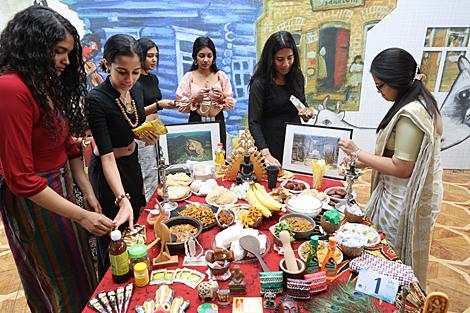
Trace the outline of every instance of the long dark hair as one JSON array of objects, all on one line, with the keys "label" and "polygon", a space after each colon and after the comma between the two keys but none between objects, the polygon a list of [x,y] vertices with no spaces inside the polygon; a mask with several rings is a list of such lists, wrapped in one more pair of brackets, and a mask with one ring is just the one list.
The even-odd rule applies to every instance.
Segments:
[{"label": "long dark hair", "polygon": [[212,40],[208,37],[198,37],[195,41],[193,45],[192,57],[194,61],[190,69],[190,71],[192,71],[198,69],[198,64],[195,64],[195,63],[197,59],[197,55],[200,50],[206,47],[210,49],[212,51],[213,55],[213,62],[210,67],[210,71],[216,73],[219,71],[216,64],[216,58],[217,58],[215,46]]},{"label": "long dark hair", "polygon": [[[402,107],[411,102],[418,100],[426,109],[432,118],[436,114],[440,114],[438,109],[437,102],[433,96],[425,86],[422,81],[414,78],[418,66],[412,55],[404,49],[398,48],[389,48],[379,53],[372,62],[370,72],[377,78],[392,88],[399,90],[394,103],[380,123],[377,128],[377,132],[386,127],[392,118]],[[419,67],[417,74],[421,74]]]},{"label": "long dark hair", "polygon": [[[49,104],[48,97],[55,103],[55,109],[68,123],[71,133],[75,135],[84,135],[87,128],[82,106],[85,110],[87,106],[86,97],[87,93],[85,72],[79,36],[74,26],[64,17],[50,8],[37,5],[33,5],[18,13],[10,20],[0,36],[0,74],[3,75],[7,71],[16,71],[20,73],[25,83],[39,107],[41,118],[49,132],[49,137],[52,141],[57,139],[56,128]],[[67,32],[74,38],[74,48],[69,54],[69,63],[59,77],[55,65],[55,58],[54,46],[58,43],[65,40]],[[69,134],[61,132],[62,137]]]},{"label": "long dark hair", "polygon": [[[141,48],[142,52],[142,58],[141,65],[144,70],[147,71],[149,70],[146,65],[146,59],[148,50],[149,50],[154,47],[158,50],[156,51],[159,52],[159,49],[157,45],[151,40],[147,38],[141,38],[137,40]],[[158,55],[157,60],[156,67],[158,71],[158,69],[160,57]]]},{"label": "long dark hair", "polygon": [[[114,63],[117,58],[123,56],[133,57],[134,55],[138,55],[141,63],[143,58],[141,46],[135,38],[129,35],[125,34],[117,34],[110,37],[106,42],[104,48],[103,57],[107,62],[109,68],[113,62]],[[103,61],[99,65],[102,70],[106,72],[107,68]]]},{"label": "long dark hair", "polygon": [[257,78],[261,77],[265,78],[268,83],[272,82],[273,78],[276,78],[277,74],[274,65],[274,56],[280,49],[288,48],[292,50],[294,55],[294,61],[289,72],[285,76],[287,90],[301,100],[305,95],[299,95],[300,90],[298,90],[296,82],[302,74],[300,67],[299,53],[293,36],[288,31],[280,31],[271,35],[266,42],[262,51],[261,57],[258,63],[256,64],[254,73],[250,80],[249,87]]}]

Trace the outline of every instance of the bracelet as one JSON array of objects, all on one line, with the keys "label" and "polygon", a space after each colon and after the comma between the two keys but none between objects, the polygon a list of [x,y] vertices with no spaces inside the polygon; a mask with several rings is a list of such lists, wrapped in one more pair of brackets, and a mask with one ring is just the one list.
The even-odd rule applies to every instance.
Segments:
[{"label": "bracelet", "polygon": [[123,194],[116,198],[114,202],[115,206],[119,206],[120,201],[124,198],[127,198],[129,201],[131,197],[130,196],[127,192],[126,194]]}]

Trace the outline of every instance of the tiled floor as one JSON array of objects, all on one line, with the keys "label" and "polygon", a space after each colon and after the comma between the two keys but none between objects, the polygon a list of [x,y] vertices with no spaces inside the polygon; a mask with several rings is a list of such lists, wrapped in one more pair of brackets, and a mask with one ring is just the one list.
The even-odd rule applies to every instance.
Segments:
[{"label": "tiled floor", "polygon": [[[454,170],[446,170],[444,176],[444,184],[445,190],[444,201],[434,230],[428,274],[427,292],[438,291],[446,293],[450,299],[450,312],[459,313],[470,313],[470,171]],[[13,258],[8,246],[3,226],[0,221],[0,312],[29,312]],[[370,172],[366,172],[354,185],[354,189],[358,195],[357,200],[360,205],[364,206],[369,198]]]}]

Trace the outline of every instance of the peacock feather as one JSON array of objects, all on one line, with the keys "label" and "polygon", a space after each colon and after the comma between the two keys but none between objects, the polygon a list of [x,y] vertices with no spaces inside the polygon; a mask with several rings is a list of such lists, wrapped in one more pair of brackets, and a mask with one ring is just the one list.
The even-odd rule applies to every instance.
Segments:
[{"label": "peacock feather", "polygon": [[334,281],[329,287],[328,292],[317,296],[313,296],[304,308],[310,312],[321,313],[339,312],[342,313],[385,313],[387,310],[377,307],[370,296],[359,291],[355,290],[355,283],[349,280],[345,281]]}]

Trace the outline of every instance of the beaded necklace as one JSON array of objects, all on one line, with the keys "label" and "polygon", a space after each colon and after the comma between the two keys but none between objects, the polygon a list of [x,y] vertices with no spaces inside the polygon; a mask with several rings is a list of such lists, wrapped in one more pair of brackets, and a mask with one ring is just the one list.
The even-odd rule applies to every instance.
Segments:
[{"label": "beaded necklace", "polygon": [[[117,98],[115,99],[124,117],[130,126],[133,128],[137,127],[137,126],[139,122],[138,113],[136,107],[135,101],[132,98],[131,104],[127,103],[126,105],[126,109],[129,107],[133,108],[128,110],[127,111],[127,113],[126,112],[124,109],[122,102],[120,98]],[[133,113],[135,117],[135,123],[132,123],[130,119],[127,114],[128,113],[131,114]]]}]

